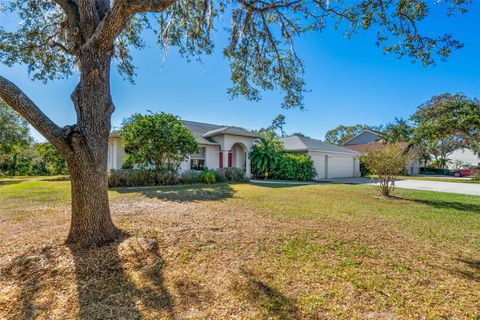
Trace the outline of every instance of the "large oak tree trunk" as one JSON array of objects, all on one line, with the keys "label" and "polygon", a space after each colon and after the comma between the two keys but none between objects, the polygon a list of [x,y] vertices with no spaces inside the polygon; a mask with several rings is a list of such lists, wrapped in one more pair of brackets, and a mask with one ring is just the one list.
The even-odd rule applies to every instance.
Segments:
[{"label": "large oak tree trunk", "polygon": [[97,48],[91,48],[81,55],[80,68],[81,74],[79,84],[71,95],[77,112],[77,125],[71,129],[70,135],[73,152],[67,160],[71,175],[72,197],[72,215],[71,226],[67,242],[72,243],[77,243],[83,246],[99,245],[118,239],[119,231],[112,222],[109,206],[107,172],[108,140],[110,129],[110,118],[114,108],[110,93],[110,55],[99,55]]},{"label": "large oak tree trunk", "polygon": [[84,163],[83,162],[70,167],[72,194],[72,211],[71,224],[67,242],[72,243],[77,243],[83,246],[99,245],[113,241],[118,237],[119,231],[114,225],[111,218],[109,206],[106,167],[100,163]]}]

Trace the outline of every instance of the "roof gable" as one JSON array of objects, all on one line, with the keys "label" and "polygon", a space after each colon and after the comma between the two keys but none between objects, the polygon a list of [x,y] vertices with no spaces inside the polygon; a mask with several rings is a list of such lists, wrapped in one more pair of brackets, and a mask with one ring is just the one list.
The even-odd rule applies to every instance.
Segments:
[{"label": "roof gable", "polygon": [[347,141],[342,145],[350,145],[363,144],[367,143],[376,142],[380,138],[382,137],[381,133],[376,131],[365,129],[360,133]]}]

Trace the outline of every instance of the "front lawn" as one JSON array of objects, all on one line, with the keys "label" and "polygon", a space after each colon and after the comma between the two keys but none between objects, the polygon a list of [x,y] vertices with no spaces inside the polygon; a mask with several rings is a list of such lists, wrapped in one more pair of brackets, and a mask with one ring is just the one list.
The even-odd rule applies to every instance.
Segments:
[{"label": "front lawn", "polygon": [[3,179],[0,184],[0,319],[65,318],[98,319],[242,318],[255,319],[404,319],[411,318],[434,319],[477,319],[480,314],[480,197],[397,189],[393,199],[380,198],[372,186],[358,185],[321,184],[296,186],[290,185],[217,184],[110,190],[112,214],[116,224],[129,233],[121,242],[88,251],[62,245],[69,227],[69,182],[36,177],[32,179]]}]

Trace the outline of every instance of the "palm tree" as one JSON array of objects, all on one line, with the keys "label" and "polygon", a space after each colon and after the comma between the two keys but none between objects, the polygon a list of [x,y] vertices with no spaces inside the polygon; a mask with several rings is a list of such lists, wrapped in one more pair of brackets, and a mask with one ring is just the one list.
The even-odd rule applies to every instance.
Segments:
[{"label": "palm tree", "polygon": [[281,142],[272,138],[274,137],[269,136],[266,137],[260,137],[257,144],[253,146],[250,156],[253,170],[257,175],[263,174],[266,180],[268,177],[270,172],[276,168],[279,159],[283,151],[283,147]]}]

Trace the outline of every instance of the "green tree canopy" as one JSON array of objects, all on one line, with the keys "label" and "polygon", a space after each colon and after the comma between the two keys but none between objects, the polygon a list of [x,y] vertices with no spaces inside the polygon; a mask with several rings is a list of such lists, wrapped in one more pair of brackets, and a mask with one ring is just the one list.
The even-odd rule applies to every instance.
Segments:
[{"label": "green tree canopy", "polygon": [[[165,49],[172,46],[177,47],[182,55],[188,59],[212,53],[214,49],[213,30],[226,27],[230,35],[223,52],[230,62],[232,73],[232,86],[228,91],[231,96],[242,95],[252,100],[261,99],[261,90],[281,89],[284,93],[283,107],[302,107],[304,94],[303,63],[294,48],[294,40],[309,31],[321,31],[331,24],[342,29],[349,38],[358,31],[375,28],[377,36],[377,44],[386,53],[394,54],[400,57],[406,56],[427,66],[438,60],[444,60],[463,45],[448,33],[435,35],[423,31],[418,24],[428,16],[435,7],[443,8],[448,15],[467,12],[469,0],[448,0],[437,2],[425,0],[380,1],[376,0],[348,1],[328,1],[324,0],[304,1],[293,0],[287,1],[268,0],[264,1],[196,0],[177,1],[173,0],[133,0],[119,1],[97,0],[82,1],[74,0],[44,0],[35,1],[5,0],[0,10],[9,12],[12,18],[22,21],[13,31],[0,26],[0,61],[8,66],[18,63],[26,64],[33,79],[45,81],[69,76],[75,72],[82,54],[82,47],[92,44],[98,44],[100,49],[111,50],[119,73],[133,81],[135,71],[131,51],[145,47],[145,43],[142,39],[143,30],[154,29],[159,44]],[[219,25],[220,17],[227,14],[231,17],[231,24],[227,26]]]},{"label": "green tree canopy", "polygon": [[35,144],[35,150],[39,157],[39,160],[36,165],[42,167],[44,171],[44,174],[51,175],[55,175],[68,174],[68,168],[65,160],[63,157],[53,145],[47,142]]},{"label": "green tree canopy", "polygon": [[0,98],[0,158],[8,157],[18,152],[22,149],[27,147],[32,143],[32,139],[30,135],[28,123],[19,115],[14,111],[4,102]]},{"label": "green tree canopy", "polygon": [[396,117],[394,121],[386,124],[382,132],[382,136],[384,140],[390,143],[407,142],[412,141],[414,133],[414,127],[410,124],[408,120],[397,118]]},{"label": "green tree canopy", "polygon": [[347,126],[343,125],[340,125],[335,128],[328,131],[325,136],[325,141],[333,144],[342,145],[346,142],[362,132],[364,130],[371,130],[375,129],[368,125],[358,124],[354,125]]},{"label": "green tree canopy", "polygon": [[120,132],[127,155],[125,161],[127,165],[137,164],[141,166],[146,166],[153,165],[159,168],[168,168],[176,171],[180,163],[190,154],[198,152],[198,145],[195,138],[191,133],[176,116],[162,112],[143,115],[139,114],[135,114],[130,118],[125,121]]},{"label": "green tree canopy", "polygon": [[454,140],[459,146],[470,148],[480,153],[480,101],[476,98],[470,98],[463,94],[458,93],[454,94],[444,93],[433,97],[425,103],[420,106],[417,111],[412,117],[417,126],[415,133],[417,140],[437,141],[447,139]]},{"label": "green tree canopy", "polygon": [[[11,175],[14,175],[18,173],[20,168],[25,168],[25,161],[28,150],[33,140],[30,135],[28,123],[22,118],[5,103],[0,98],[0,173]],[[22,170],[23,173],[26,170]]]}]

